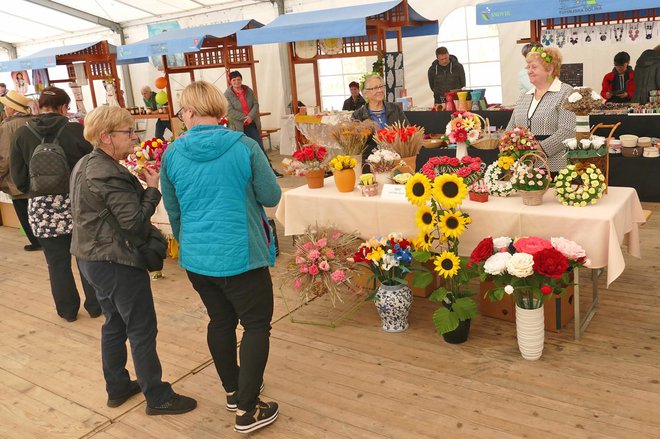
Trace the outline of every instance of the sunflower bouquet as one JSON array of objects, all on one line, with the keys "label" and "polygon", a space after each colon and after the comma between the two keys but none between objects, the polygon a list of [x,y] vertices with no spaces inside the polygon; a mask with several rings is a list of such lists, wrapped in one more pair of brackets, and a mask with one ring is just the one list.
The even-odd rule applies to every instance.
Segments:
[{"label": "sunflower bouquet", "polygon": [[455,174],[463,179],[466,184],[470,185],[481,178],[483,175],[485,165],[479,157],[464,156],[460,159],[453,157],[443,156],[437,157],[431,157],[419,171],[432,181],[438,176],[444,174]]},{"label": "sunflower bouquet", "polygon": [[[420,231],[419,236],[412,242],[417,250],[413,255],[416,260],[423,263],[433,259],[436,273],[445,278],[445,286],[439,288],[431,294],[430,299],[443,305],[434,312],[433,319],[437,333],[444,335],[455,330],[460,322],[472,319],[477,313],[477,307],[469,292],[463,286],[478,273],[458,255],[459,238],[471,221],[470,215],[460,211],[460,206],[468,193],[468,188],[463,179],[455,174],[443,174],[431,180],[424,174],[417,173],[406,183],[406,195],[409,201],[418,207],[415,217],[415,222]],[[418,287],[425,287],[433,281],[433,272],[419,272],[412,283]]]}]

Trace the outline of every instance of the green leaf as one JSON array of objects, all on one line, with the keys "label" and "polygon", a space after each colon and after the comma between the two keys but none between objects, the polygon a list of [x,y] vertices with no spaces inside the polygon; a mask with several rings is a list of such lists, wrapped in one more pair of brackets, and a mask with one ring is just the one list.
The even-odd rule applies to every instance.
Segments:
[{"label": "green leaf", "polygon": [[408,281],[406,279],[394,276],[391,279],[397,283],[403,285],[408,285]]},{"label": "green leaf", "polygon": [[447,295],[449,292],[446,288],[442,287],[441,287],[437,289],[429,296],[429,300],[430,300],[437,303],[442,303],[444,299]]},{"label": "green leaf", "polygon": [[457,314],[444,307],[441,307],[434,312],[433,316],[433,320],[436,330],[440,334],[444,334],[454,330],[458,327],[459,323],[459,319]]},{"label": "green leaf", "polygon": [[431,253],[427,251],[415,251],[411,253],[413,254],[412,255],[415,260],[419,262],[426,263],[431,257]]},{"label": "green leaf", "polygon": [[473,318],[477,315],[477,306],[476,302],[472,299],[468,297],[457,298],[452,307],[454,311],[458,316],[459,320],[462,321]]},{"label": "green leaf", "polygon": [[413,287],[424,288],[429,285],[433,281],[434,275],[432,272],[419,272],[415,274],[413,281]]}]

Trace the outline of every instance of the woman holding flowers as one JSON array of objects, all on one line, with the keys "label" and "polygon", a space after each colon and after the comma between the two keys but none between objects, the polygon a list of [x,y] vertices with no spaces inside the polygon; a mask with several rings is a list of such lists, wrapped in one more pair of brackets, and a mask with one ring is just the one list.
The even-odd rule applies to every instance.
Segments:
[{"label": "woman holding flowers", "polygon": [[562,141],[575,135],[575,114],[562,108],[562,103],[572,90],[571,86],[560,81],[559,76],[562,58],[558,49],[550,47],[542,48],[535,47],[531,49],[526,58],[528,75],[533,88],[519,97],[506,131],[509,131],[518,126],[529,128],[540,143],[539,149],[546,154],[551,171],[556,172],[563,168],[566,163]]},{"label": "woman holding flowers", "polygon": [[[204,303],[210,318],[207,337],[208,345],[227,396],[227,410],[236,411],[235,431],[247,433],[275,422],[279,410],[276,403],[259,401],[259,395],[269,351],[270,323],[273,311],[272,282],[268,267],[274,265],[275,255],[274,238],[263,207],[273,207],[279,202],[281,190],[258,143],[245,135],[218,125],[217,120],[226,114],[228,103],[222,93],[213,85],[204,81],[195,81],[185,88],[180,98],[181,116],[189,130],[167,149],[162,160],[161,183],[164,203],[170,219],[174,236],[180,243],[179,263],[187,272],[188,277]],[[240,350],[240,369],[237,360],[237,346],[236,329],[239,319],[244,329]]]},{"label": "woman holding flowers", "polygon": [[[376,130],[382,129],[397,122],[402,123],[409,123],[402,109],[398,105],[384,101],[385,95],[385,86],[383,78],[379,75],[375,73],[365,75],[362,85],[362,90],[367,103],[352,114],[352,119],[360,121],[372,119],[377,125]],[[363,151],[363,168],[365,167],[368,157],[376,147],[376,142],[370,137]],[[363,172],[368,172],[368,169],[363,169]]]}]

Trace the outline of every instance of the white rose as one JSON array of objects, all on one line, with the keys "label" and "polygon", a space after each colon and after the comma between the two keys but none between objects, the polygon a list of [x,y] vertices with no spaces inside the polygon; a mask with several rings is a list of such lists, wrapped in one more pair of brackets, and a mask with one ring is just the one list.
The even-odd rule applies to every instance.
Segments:
[{"label": "white rose", "polygon": [[581,141],[580,139],[581,148],[584,149],[589,149],[591,146],[591,140],[587,139],[582,139]]},{"label": "white rose", "polygon": [[501,236],[503,237],[494,238],[493,241],[493,245],[495,249],[506,248],[508,248],[512,241],[513,240],[509,237]]},{"label": "white rose", "polygon": [[503,274],[506,270],[506,265],[508,261],[512,256],[512,255],[506,252],[501,252],[493,255],[486,260],[484,264],[484,271],[489,274],[494,275],[498,275]]},{"label": "white rose", "polygon": [[506,285],[508,286],[505,286],[504,290],[506,294],[511,295],[514,291],[514,287],[510,285]]},{"label": "white rose", "polygon": [[533,267],[534,261],[532,255],[525,253],[520,252],[515,254],[506,262],[506,268],[509,274],[519,278],[524,278],[530,276],[533,272]]},{"label": "white rose", "polygon": [[600,148],[604,144],[606,140],[604,137],[600,136],[592,136],[592,140],[591,142],[594,148]]},{"label": "white rose", "polygon": [[582,99],[582,97],[580,93],[578,92],[573,92],[570,96],[569,94],[568,100],[569,102],[574,103]]}]

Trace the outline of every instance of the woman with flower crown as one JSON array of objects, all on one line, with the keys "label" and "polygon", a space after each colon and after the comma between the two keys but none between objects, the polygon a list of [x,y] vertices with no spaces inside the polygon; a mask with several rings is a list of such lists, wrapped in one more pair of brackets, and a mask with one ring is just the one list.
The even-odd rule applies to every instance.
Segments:
[{"label": "woman with flower crown", "polygon": [[575,136],[575,114],[562,108],[562,103],[573,88],[569,85],[560,81],[559,76],[562,58],[558,49],[549,47],[533,47],[526,56],[528,76],[533,88],[519,97],[506,131],[510,131],[518,126],[529,128],[540,143],[539,147],[548,158],[550,169],[554,174],[566,166],[566,159],[564,155],[565,148],[561,141]]},{"label": "woman with flower crown", "polygon": [[[408,121],[400,106],[384,101],[385,97],[385,84],[383,78],[375,72],[364,76],[361,87],[365,99],[368,103],[351,114],[354,120],[362,121],[371,119],[377,124],[376,131],[385,128],[385,126],[398,122],[408,124]],[[363,168],[367,166],[367,159],[377,146],[372,136],[370,137],[365,147],[362,160]],[[370,169],[363,169],[363,172],[370,172]]]}]

